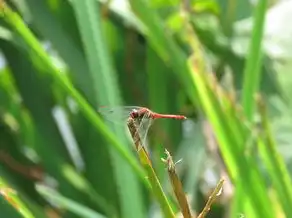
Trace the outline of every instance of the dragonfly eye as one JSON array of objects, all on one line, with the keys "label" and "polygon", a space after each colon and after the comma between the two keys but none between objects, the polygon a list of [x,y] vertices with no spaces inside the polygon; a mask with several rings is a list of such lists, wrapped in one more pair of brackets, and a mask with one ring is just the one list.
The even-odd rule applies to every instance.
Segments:
[{"label": "dragonfly eye", "polygon": [[130,114],[131,117],[134,118],[138,118],[139,116],[139,114],[137,110],[135,109],[134,108]]}]

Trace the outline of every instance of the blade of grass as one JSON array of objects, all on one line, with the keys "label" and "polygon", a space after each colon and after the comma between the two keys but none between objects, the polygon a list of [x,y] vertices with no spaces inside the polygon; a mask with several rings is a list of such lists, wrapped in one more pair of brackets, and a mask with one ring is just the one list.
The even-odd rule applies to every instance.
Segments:
[{"label": "blade of grass", "polygon": [[[228,170],[232,179],[236,183],[240,177],[245,179],[242,182],[245,190],[249,198],[249,202],[257,213],[266,216],[272,217],[271,211],[270,211],[272,207],[268,207],[269,203],[269,199],[264,189],[263,185],[264,183],[261,178],[258,169],[255,167],[256,165],[242,155],[242,151],[240,151],[239,146],[242,142],[240,142],[230,134],[232,132],[231,128],[230,123],[226,123],[227,118],[225,113],[220,109],[221,107],[219,103],[216,99],[218,99],[211,90],[207,90],[201,76],[199,76],[201,73],[194,70],[192,75],[194,75],[194,81],[197,85],[200,92],[201,100],[205,109],[206,113],[210,120],[219,143],[220,148],[224,159],[227,164]],[[194,69],[194,62],[190,62],[190,68]]]},{"label": "blade of grass", "polygon": [[262,55],[263,57],[262,50],[262,45],[261,43],[263,35],[264,29],[265,14],[268,2],[267,0],[261,0],[257,2],[256,11],[255,9],[253,28],[250,44],[248,55],[244,71],[243,90],[242,103],[246,116],[248,120],[252,120],[254,112],[255,106],[254,94],[258,91],[260,85],[261,75]]},{"label": "blade of grass", "polygon": [[[271,216],[270,207],[266,205],[272,205],[265,191],[264,183],[263,179],[260,175],[255,163],[251,158],[245,158],[242,154],[242,145],[243,141],[231,134],[236,126],[233,123],[227,122],[233,119],[228,118],[228,113],[224,113],[221,108],[222,107],[218,99],[221,99],[214,94],[218,92],[215,88],[214,90],[210,89],[212,85],[208,79],[205,69],[207,69],[201,66],[204,65],[204,58],[200,52],[200,48],[199,43],[190,26],[188,30],[190,44],[195,54],[190,60],[190,69],[194,71],[192,74],[194,83],[196,84],[200,93],[201,101],[210,120],[213,126],[215,134],[218,138],[219,144],[224,158],[229,153],[229,158],[225,158],[232,178],[236,182],[238,178],[246,178],[242,182],[244,186],[246,193],[248,193],[249,199],[253,206],[255,211],[261,214],[266,214],[266,216]],[[248,183],[257,185],[258,188],[248,187]],[[224,138],[225,138],[227,144],[219,142]],[[233,159],[233,164],[229,161]],[[250,163],[250,167],[246,167],[249,165]]]},{"label": "blade of grass", "polygon": [[[167,69],[164,64],[155,52],[150,46],[147,46],[147,67],[146,65],[148,84],[148,98],[149,106],[153,111],[166,112],[168,108],[168,100],[174,100],[167,97],[169,93],[167,91],[169,79],[166,71]],[[160,130],[167,132],[170,132],[170,127],[168,124],[167,120],[163,120],[157,125],[161,125],[154,131],[155,136],[153,137],[153,141],[150,142],[153,143],[153,158],[155,159],[154,164],[157,174],[159,178],[163,178],[165,175],[165,168],[163,163],[161,163],[160,159],[163,154],[164,150],[162,145],[160,147],[161,141],[158,136],[162,135]],[[171,134],[172,137],[175,133]],[[161,99],[166,99],[162,101]]]},{"label": "blade of grass", "polygon": [[[95,0],[86,0],[82,1],[76,0],[72,0],[72,6],[74,10],[82,39],[86,57],[95,91],[95,95],[100,105],[120,105],[122,101],[121,100],[117,79],[117,75],[113,67],[113,65],[105,39],[102,26],[102,23],[99,6]],[[132,171],[118,155],[110,149],[109,149],[114,167],[113,167],[117,181],[119,187],[123,187],[122,189],[118,189],[119,193],[119,201],[123,217],[143,217],[143,207],[140,188]],[[124,145],[127,141],[124,132],[113,123],[109,124],[109,125],[116,136]],[[131,149],[127,147],[129,151]],[[128,197],[130,194],[131,198]]]},{"label": "blade of grass", "polygon": [[104,196],[102,196],[98,193],[97,193],[90,183],[76,172],[73,168],[68,165],[62,167],[62,171],[69,182],[71,184],[76,188],[81,191],[88,194],[91,199],[99,205],[99,208],[103,210],[105,214],[109,217],[115,217],[118,215],[116,207],[115,209],[112,201],[108,201]]},{"label": "blade of grass", "polygon": [[[236,103],[232,91],[226,94],[217,83],[214,77],[210,78],[213,80],[215,88],[210,86],[211,90],[213,88],[218,95],[218,99],[221,99],[223,108],[229,116],[226,117],[228,123],[233,127],[233,131],[232,135],[236,138],[240,140],[245,143],[237,144],[243,152],[246,153],[249,147],[245,142],[249,141],[250,135],[254,134],[253,133],[253,129],[249,129],[242,125],[242,124],[247,122],[242,114],[242,112]],[[256,216],[254,210],[248,202],[247,192],[244,191],[244,187],[242,183],[246,181],[238,180],[235,187],[235,201],[240,201],[240,205],[235,203],[233,206],[232,213],[236,213],[240,210],[243,211],[242,208],[246,209],[245,210],[245,215],[251,217]],[[239,209],[238,206],[242,206]]]},{"label": "blade of grass", "polygon": [[[51,42],[53,47],[57,52],[68,67],[70,71],[68,75],[72,80],[74,87],[82,93],[91,106],[96,108],[98,104],[95,93],[96,84],[93,84],[92,76],[90,75],[89,68],[86,61],[81,43],[79,43],[79,34],[75,32],[76,22],[72,8],[66,1],[59,1],[53,9],[51,5],[44,1],[32,0],[27,0],[26,2],[29,7],[33,17],[32,26],[39,31],[41,35]],[[96,133],[96,131],[84,116],[79,114],[72,116],[75,122],[72,128],[74,132],[79,145],[80,145],[79,149],[85,163],[86,168],[84,176],[92,183],[98,193],[108,199],[110,199],[111,204],[118,206],[116,180],[113,174],[112,162],[109,154],[108,147],[104,146],[95,146],[95,142],[105,143],[103,137],[99,134]],[[96,169],[96,165],[102,165],[103,167]],[[66,26],[66,21],[68,22]]]},{"label": "blade of grass", "polygon": [[[65,194],[75,199],[81,199],[86,200],[85,196],[75,190],[72,186],[68,184],[67,180],[61,172],[61,166],[71,162],[55,123],[51,113],[51,109],[53,102],[47,86],[45,82],[39,79],[35,70],[29,60],[9,43],[3,42],[1,40],[1,48],[3,49],[5,56],[14,76],[15,82],[23,100],[24,104],[29,111],[32,117],[36,132],[35,144],[34,148],[38,154],[42,158],[42,162],[44,169],[58,180],[60,189]],[[38,89],[38,92],[34,91]],[[26,74],[23,73],[24,70]],[[72,214],[69,215],[73,217]]]},{"label": "blade of grass", "polygon": [[[247,215],[249,215],[251,217],[256,217],[256,214],[251,210],[252,211],[248,211],[247,207],[246,210],[245,208],[248,204],[247,200],[245,200],[246,196],[246,195],[242,186],[242,184],[238,183],[235,188],[234,191],[232,202],[231,201],[230,217],[235,217],[239,215],[237,214],[243,214],[243,211],[246,216]],[[245,203],[242,203],[243,202]],[[244,211],[245,210],[245,213]]]},{"label": "blade of grass", "polygon": [[50,62],[49,58],[41,46],[31,32],[16,13],[12,11],[9,7],[5,6],[0,10],[2,19],[9,24],[14,31],[17,36],[24,41],[16,41],[19,43],[15,45],[22,45],[21,49],[24,49],[24,52],[28,52],[28,54],[38,57],[38,59],[31,61],[38,67],[38,62],[43,64],[47,70],[49,76],[57,82],[57,84],[71,96],[72,96],[80,108],[81,111],[84,115],[92,124],[110,143],[120,154],[131,166],[139,176],[146,186],[149,187],[147,182],[144,178],[144,171],[142,171],[134,157],[133,157],[115,137],[97,114],[82,96],[72,85],[68,79],[62,75],[56,67]]},{"label": "blade of grass", "polygon": [[[233,129],[225,123],[226,119],[223,111],[219,112],[215,109],[221,107],[215,96],[210,101],[209,97],[204,95],[197,81],[194,77],[195,72],[189,71],[186,67],[186,57],[169,36],[164,29],[161,20],[158,16],[149,6],[145,1],[139,0],[134,1],[130,1],[132,8],[134,11],[144,23],[147,29],[146,34],[149,40],[166,63],[171,65],[176,73],[180,72],[179,77],[183,83],[193,103],[197,104],[201,100],[208,100],[210,105],[207,114],[213,126],[215,125],[217,139],[219,137],[222,153],[224,153],[225,159],[228,163],[229,167],[233,169],[231,174],[233,178],[238,178],[240,172],[240,178],[245,178],[249,181],[245,182],[244,181],[246,190],[251,191],[250,187],[257,183],[257,188],[252,187],[252,192],[249,199],[254,202],[253,209],[262,215],[271,217],[272,215],[269,205],[271,204],[265,202],[269,200],[264,188],[264,183],[259,174],[259,170],[252,169],[252,172],[249,172],[251,168],[247,167],[250,164],[248,160],[243,157],[241,152],[235,146],[240,146],[244,142],[232,136]],[[255,177],[261,181],[260,184],[256,181],[252,181]],[[199,90],[204,97],[197,95]],[[216,101],[216,106],[212,105]],[[242,161],[247,164],[246,165],[242,164]],[[198,52],[196,47],[195,52]],[[194,68],[191,65],[190,69]],[[207,108],[203,107],[205,111]],[[248,182],[251,185],[247,185]]]},{"label": "blade of grass", "polygon": [[192,216],[188,201],[187,202],[186,194],[185,194],[183,189],[182,184],[176,172],[175,165],[171,156],[167,149],[165,149],[165,154],[167,155],[166,159],[161,158],[161,159],[165,164],[167,167],[169,178],[171,182],[173,191],[174,191],[175,195],[180,207],[181,211],[182,214],[184,218],[191,218]]},{"label": "blade of grass", "polygon": [[159,180],[152,166],[152,164],[148,154],[145,148],[142,143],[137,127],[135,120],[133,118],[129,117],[127,123],[128,128],[131,134],[133,141],[135,145],[138,156],[142,165],[146,171],[152,188],[153,193],[157,199],[157,200],[160,205],[165,217],[169,218],[173,218],[175,217],[174,213],[166,196],[163,190]]},{"label": "blade of grass", "polygon": [[[0,164],[0,180],[3,181],[4,186],[7,187],[11,188],[17,192],[16,198],[17,196],[25,206],[30,212],[35,217],[41,218],[45,218],[46,216],[45,212],[39,203],[43,203],[44,202],[40,200],[40,195],[35,191],[34,186],[30,180],[30,187],[29,187],[20,180],[20,182],[18,178],[22,178],[20,177],[16,177],[18,176],[14,171],[6,169],[4,164]],[[4,196],[3,195],[0,199],[5,200]],[[31,189],[33,189],[33,194],[31,190]],[[1,148],[3,146],[1,145],[0,145]],[[2,212],[1,210],[1,214],[2,216]]]},{"label": "blade of grass", "polygon": [[190,75],[186,63],[187,55],[183,52],[181,48],[177,46],[177,45],[171,36],[167,32],[164,27],[162,21],[156,12],[152,10],[148,3],[142,0],[130,0],[131,7],[134,12],[145,25],[145,29],[144,33],[152,48],[157,52],[160,57],[173,71],[177,77],[179,82],[182,84],[186,92],[190,98],[194,105],[198,105],[198,100],[197,91],[193,85],[191,81]]},{"label": "blade of grass", "polygon": [[9,185],[5,183],[7,182],[2,179],[4,178],[0,178],[0,195],[6,199],[23,217],[28,218],[33,218],[35,217],[31,212],[25,205],[17,195],[17,192],[8,186]]},{"label": "blade of grass", "polygon": [[[84,55],[84,49],[82,46],[81,40],[74,12],[72,6],[66,1],[56,1],[56,5],[50,4],[43,2],[33,0],[29,0],[26,2],[30,5],[32,13],[35,17],[33,24],[34,24],[41,33],[51,41],[53,45],[70,69],[70,73],[69,75],[75,88],[81,92],[89,103],[95,108],[97,108],[98,104],[95,92],[95,88],[97,85],[93,82],[86,59]],[[88,120],[83,115],[78,113],[79,114],[71,114],[71,120],[72,128],[78,142],[80,151],[86,166],[85,176],[95,188],[97,192],[105,198],[110,200],[111,204],[115,205],[115,207],[118,207],[119,201],[117,197],[118,192],[117,183],[115,178],[111,155],[107,146],[96,146],[96,142],[103,144],[106,142],[101,134],[97,133]],[[97,165],[104,166],[97,169],[96,168]],[[47,28],[49,22],[50,28]],[[70,113],[70,109],[66,111]]]},{"label": "blade of grass", "polygon": [[266,108],[263,101],[260,96],[257,96],[257,102],[259,109],[261,117],[261,121],[264,131],[262,138],[264,139],[258,141],[260,152],[268,168],[269,168],[268,173],[270,173],[272,180],[275,185],[275,189],[277,190],[278,198],[285,213],[287,217],[292,217],[292,212],[291,208],[292,202],[292,196],[291,179],[288,172],[284,162],[282,158],[279,154],[276,148],[276,143],[272,135],[271,128],[268,119]]},{"label": "blade of grass", "polygon": [[30,10],[33,17],[32,21],[34,26],[39,30],[43,37],[45,37],[51,42],[58,53],[66,63],[69,67],[74,82],[79,89],[83,92],[87,99],[91,104],[96,106],[94,91],[92,82],[91,78],[89,74],[89,70],[84,56],[78,47],[74,43],[72,38],[64,29],[53,14],[49,11],[48,7],[44,1],[32,0],[27,0],[26,3]]},{"label": "blade of grass", "polygon": [[36,188],[39,193],[58,204],[59,205],[82,217],[93,218],[104,218],[106,217],[96,212],[91,209],[84,206],[76,202],[61,195],[56,191],[50,188],[46,187],[42,185],[37,185]]}]

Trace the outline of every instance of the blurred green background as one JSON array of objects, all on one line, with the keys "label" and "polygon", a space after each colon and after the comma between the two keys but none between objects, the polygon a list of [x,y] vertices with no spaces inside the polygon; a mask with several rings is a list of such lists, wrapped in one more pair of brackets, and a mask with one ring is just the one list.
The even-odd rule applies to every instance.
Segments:
[{"label": "blurred green background", "polygon": [[[145,106],[156,112],[188,116],[186,121],[170,120],[157,120],[151,127],[147,136],[147,144],[155,171],[176,217],[180,217],[180,210],[172,190],[165,165],[160,158],[165,158],[164,149],[169,149],[175,162],[181,160],[176,167],[194,217],[199,214],[220,178],[225,177],[223,191],[211,208],[207,217],[229,217],[233,218],[254,217],[292,217],[292,191],[290,178],[292,171],[292,127],[291,66],[292,30],[291,24],[292,1],[268,0],[249,1],[245,0],[6,0],[1,0],[0,39],[1,56],[0,89],[0,216],[5,218],[24,217],[136,217],[166,217],[151,188],[147,184],[147,176],[139,162],[126,126],[104,119],[98,112],[98,107],[132,106]],[[18,194],[5,192],[7,186],[14,189]],[[113,121],[119,117],[112,116]]]}]

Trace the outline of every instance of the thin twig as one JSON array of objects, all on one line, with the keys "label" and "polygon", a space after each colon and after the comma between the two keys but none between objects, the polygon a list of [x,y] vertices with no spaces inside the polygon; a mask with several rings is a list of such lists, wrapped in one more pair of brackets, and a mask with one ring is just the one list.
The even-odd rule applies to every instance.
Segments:
[{"label": "thin twig", "polygon": [[212,194],[210,195],[208,200],[205,206],[202,211],[197,218],[204,218],[210,210],[211,206],[218,196],[221,194],[224,181],[224,179],[221,179],[218,183]]},{"label": "thin twig", "polygon": [[178,202],[184,218],[190,218],[192,217],[188,202],[185,194],[183,190],[183,188],[179,178],[176,173],[175,167],[176,163],[174,163],[172,157],[168,151],[169,150],[165,149],[165,154],[166,152],[167,158],[165,159],[161,158],[163,162],[167,164],[167,168],[169,176],[172,186],[174,192]]}]

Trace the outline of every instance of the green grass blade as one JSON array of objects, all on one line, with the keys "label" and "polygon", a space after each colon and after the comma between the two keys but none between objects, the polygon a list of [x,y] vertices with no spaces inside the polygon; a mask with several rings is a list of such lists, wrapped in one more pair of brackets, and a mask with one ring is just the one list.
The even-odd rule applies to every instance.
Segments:
[{"label": "green grass blade", "polygon": [[258,141],[259,149],[265,163],[268,168],[268,172],[270,175],[275,186],[278,196],[279,201],[280,201],[287,218],[292,216],[291,204],[292,206],[292,196],[291,179],[282,157],[279,154],[277,150],[275,140],[272,135],[270,124],[268,120],[266,108],[262,99],[258,96],[258,103],[261,119],[262,125],[264,129],[264,133],[262,134],[262,138]]},{"label": "green grass blade", "polygon": [[165,31],[162,20],[154,10],[153,11],[147,2],[140,0],[130,0],[131,8],[139,18],[145,25],[145,34],[151,46],[165,63],[167,65],[171,68],[177,77],[179,82],[183,85],[185,91],[193,102],[194,104],[198,104],[197,96],[197,92],[194,86],[191,81],[190,75],[186,63],[187,55],[183,51],[176,43],[174,39]]},{"label": "green grass blade", "polygon": [[[233,122],[236,117],[222,106],[226,106],[226,99],[220,87],[216,84],[216,80],[206,71],[206,65],[203,54],[200,51],[200,45],[195,34],[193,32],[189,26],[188,36],[189,42],[195,54],[190,58],[189,63],[190,70],[192,71],[193,81],[198,89],[200,100],[207,116],[208,116],[212,125],[225,161],[226,161],[231,177],[235,183],[243,184],[244,189],[249,199],[250,206],[261,216],[273,216],[268,205],[272,205],[265,191],[265,184],[260,174],[260,172],[253,159],[243,155],[244,149],[245,137],[239,132],[242,128],[242,121]],[[241,178],[245,178],[245,181],[237,181]],[[256,183],[256,188],[252,187],[248,187]],[[223,99],[220,102],[219,99]]]},{"label": "green grass blade", "polygon": [[[194,62],[190,64],[190,70],[185,68],[186,60],[185,55],[177,47],[169,36],[165,34],[168,31],[165,31],[161,20],[153,10],[150,12],[150,8],[145,1],[138,0],[136,1],[130,1],[132,8],[142,21],[147,29],[146,34],[149,40],[153,44],[155,49],[166,63],[173,67],[174,71],[180,74],[176,74],[179,78],[183,77],[182,81],[192,102],[196,103],[200,102],[213,127],[220,145],[221,151],[224,155],[224,160],[226,161],[232,177],[236,181],[240,178],[246,178],[243,182],[244,189],[248,194],[249,203],[257,214],[258,216],[273,217],[273,213],[271,203],[265,189],[264,181],[259,172],[259,169],[254,167],[255,164],[252,159],[244,157],[242,154],[243,150],[244,134],[238,138],[233,134],[235,130],[240,134],[240,128],[234,125],[238,123],[242,126],[242,121],[234,122],[225,110],[219,109],[222,107],[216,94],[217,89],[210,90],[211,84],[209,84],[207,77],[199,82],[197,74],[207,74],[206,69],[207,64],[205,63],[204,56],[200,51],[201,47],[197,41],[194,52],[199,55]],[[198,68],[198,63],[202,64],[203,61],[205,67],[194,70],[194,68]],[[208,91],[204,89],[206,83],[210,86]],[[189,34],[191,27],[185,31]],[[184,36],[183,40],[190,36]],[[199,73],[193,71],[203,71]],[[256,184],[256,189],[253,185]],[[192,38],[196,36],[191,35]]]},{"label": "green grass blade", "polygon": [[262,50],[262,40],[263,36],[264,28],[265,15],[268,2],[267,0],[260,0],[257,4],[254,16],[254,24],[250,44],[248,56],[246,61],[246,65],[244,70],[243,91],[242,102],[245,113],[248,120],[252,120],[255,108],[255,104],[254,95],[258,91],[260,84],[261,77],[262,55],[263,57]]},{"label": "green grass blade", "polygon": [[78,215],[82,217],[91,218],[104,218],[106,217],[96,212],[91,209],[84,206],[76,202],[61,195],[56,191],[50,188],[46,187],[42,185],[37,185],[36,187],[38,192],[60,206],[65,208]]},{"label": "green grass blade", "polygon": [[94,97],[94,91],[92,82],[89,74],[89,70],[84,56],[82,52],[74,42],[73,38],[64,29],[61,24],[50,10],[44,1],[32,0],[27,0],[27,6],[30,8],[31,14],[33,17],[33,24],[42,35],[44,37],[51,42],[53,46],[69,68],[70,72],[70,76],[72,76],[74,84],[82,91],[86,98],[91,104],[96,105]]},{"label": "green grass blade", "polygon": [[[85,53],[94,87],[97,100],[101,105],[120,105],[122,101],[121,101],[117,79],[117,75],[113,68],[112,62],[104,36],[102,25],[102,21],[99,12],[99,8],[96,0],[84,0],[86,1],[73,0],[72,3],[76,16],[78,25],[81,33],[81,37],[83,42]],[[119,195],[122,214],[123,217],[143,217],[143,206],[141,196],[141,191],[136,179],[132,171],[119,156],[112,152],[111,151],[111,156],[115,171],[115,175],[117,180],[118,186],[123,188],[119,189]],[[127,141],[124,133],[121,128],[117,128],[113,123],[112,128],[118,139],[125,145]]]},{"label": "green grass blade", "polygon": [[67,165],[62,167],[62,171],[69,182],[71,184],[77,189],[83,192],[88,194],[89,196],[99,207],[108,217],[116,217],[118,213],[117,214],[117,210],[113,205],[113,201],[107,200],[103,195],[102,197],[99,193],[98,194],[89,182],[88,182],[81,176],[71,167]]},{"label": "green grass blade", "polygon": [[[63,164],[71,162],[56,125],[51,114],[52,101],[51,96],[44,81],[40,80],[39,79],[35,70],[27,59],[17,50],[12,46],[7,43],[1,43],[1,46],[5,54],[7,62],[11,69],[17,86],[21,94],[21,96],[26,107],[32,116],[36,131],[36,140],[34,148],[42,159],[42,163],[47,172],[56,178],[59,182],[60,190],[67,195],[76,199],[82,199],[81,193],[75,190],[72,186],[68,185],[67,180],[62,174],[60,169]],[[26,74],[22,73],[25,69]],[[34,91],[38,89],[38,92]]]},{"label": "green grass blade", "polygon": [[[60,74],[58,69],[50,62],[49,58],[41,46],[33,35],[17,14],[12,11],[7,6],[1,14],[2,18],[8,23],[15,32],[25,43],[17,41],[23,46],[26,52],[30,52],[38,57],[38,61],[48,70],[49,76],[57,82],[63,90],[65,90],[69,95],[73,97],[76,102],[80,107],[80,109],[84,115],[100,133],[104,135],[106,139],[110,142],[110,145],[114,147],[120,154],[132,167],[144,182],[144,173],[139,166],[137,162],[133,156],[129,154],[129,153],[119,141],[117,141],[114,135],[107,127],[101,119],[97,114],[82,96],[72,85],[67,78]],[[37,66],[36,60],[33,60],[33,63]]]},{"label": "green grass blade", "polygon": [[[233,137],[232,130],[232,126],[230,126],[230,123],[226,122],[228,120],[227,115],[219,108],[221,108],[220,104],[216,100],[215,94],[205,86],[203,82],[199,72],[193,71],[194,81],[198,88],[201,97],[201,101],[208,117],[213,127],[221,149],[224,160],[226,163],[231,177],[236,184],[239,178],[245,178],[244,181],[239,181],[244,185],[244,189],[247,194],[249,198],[249,203],[253,205],[259,216],[272,217],[272,214],[270,210],[268,197],[263,185],[264,184],[257,168],[253,162],[242,155],[242,149],[239,148],[242,142],[237,140],[239,139]],[[195,70],[194,62],[193,60],[190,60],[190,68]]]},{"label": "green grass blade", "polygon": [[15,193],[10,192],[9,189],[11,189],[4,179],[0,178],[0,195],[5,198],[8,202],[9,203],[25,218],[33,218],[35,217],[31,212],[25,205],[22,201],[17,195],[17,194],[16,190]]},{"label": "green grass blade", "polygon": [[[88,65],[85,58],[83,49],[81,44],[77,38],[80,35],[74,31],[75,26],[77,30],[76,20],[71,5],[66,1],[57,1],[58,2],[55,7],[42,1],[28,0],[27,3],[34,18],[32,23],[34,28],[38,30],[42,35],[44,37],[51,42],[53,47],[60,56],[70,71],[68,75],[72,80],[74,87],[81,92],[89,103],[96,108],[98,104],[95,93],[95,85],[90,74]],[[83,158],[86,171],[84,176],[92,183],[98,193],[108,199],[118,208],[117,188],[115,179],[113,172],[112,163],[108,149],[110,147],[102,146],[96,146],[96,142],[105,143],[103,137],[99,134],[96,133],[96,131],[84,116],[79,114],[71,116],[71,123],[79,146],[80,152]],[[102,166],[97,171],[96,166]]]},{"label": "green grass blade", "polygon": [[[147,71],[149,103],[149,107],[154,111],[163,113],[167,112],[170,113],[170,111],[167,111],[168,107],[168,84],[169,79],[164,64],[152,48],[148,46],[147,49]],[[151,145],[153,146],[153,155],[156,160],[157,165],[155,166],[156,172],[159,178],[163,178],[165,175],[165,165],[159,160],[164,154],[164,147],[168,145],[161,146],[161,141],[159,141],[159,135],[164,135],[163,131],[169,132],[170,129],[167,120],[162,120],[156,126],[156,127]],[[169,99],[173,101],[173,98]],[[166,99],[163,101],[160,99]]]}]

